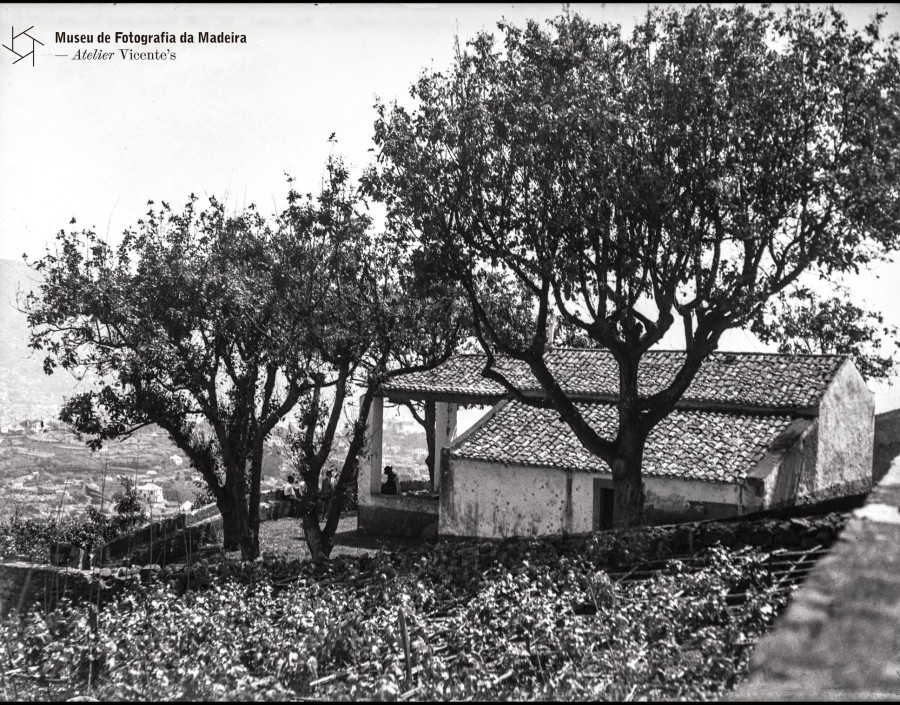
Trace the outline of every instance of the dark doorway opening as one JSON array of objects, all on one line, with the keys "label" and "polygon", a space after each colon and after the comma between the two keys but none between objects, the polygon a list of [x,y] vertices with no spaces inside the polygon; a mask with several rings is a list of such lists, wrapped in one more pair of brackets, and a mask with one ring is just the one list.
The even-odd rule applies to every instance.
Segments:
[{"label": "dark doorway opening", "polygon": [[605,530],[613,528],[614,494],[613,490],[610,486],[611,482],[601,479],[595,479],[593,483],[593,530]]}]

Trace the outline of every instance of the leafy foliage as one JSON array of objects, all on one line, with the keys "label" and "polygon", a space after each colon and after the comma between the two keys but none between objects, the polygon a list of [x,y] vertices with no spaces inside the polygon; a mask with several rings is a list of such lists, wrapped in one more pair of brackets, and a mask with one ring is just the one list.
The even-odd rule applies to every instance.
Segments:
[{"label": "leafy foliage", "polygon": [[303,357],[292,343],[294,330],[282,313],[274,280],[280,272],[269,247],[278,236],[252,207],[237,215],[227,216],[224,205],[213,198],[202,212],[194,195],[179,214],[164,202],[158,209],[151,201],[147,216],[126,232],[117,250],[90,230],[58,232],[57,249],[32,265],[44,276],[39,293],[25,297],[33,349],[46,352],[45,369],[49,374],[59,366],[81,377],[91,372],[98,383],[66,401],[60,417],[88,438],[94,448],[153,422],[163,428],[205,479],[224,513],[226,541],[254,555],[249,498],[258,482],[258,449],[280,416],[295,403],[303,389]]},{"label": "leafy foliage", "polygon": [[[199,565],[191,576],[200,589],[183,594],[161,586],[140,589],[97,611],[91,605],[63,605],[49,615],[36,610],[0,625],[0,660],[32,678],[59,679],[68,693],[87,692],[101,699],[283,699],[300,696],[394,699],[407,692],[421,699],[485,698],[490,699],[623,699],[630,697],[706,699],[730,689],[746,673],[750,645],[767,629],[784,604],[758,551],[710,548],[700,569],[689,571],[677,562],[650,580],[631,583],[612,582],[607,573],[610,563],[627,564],[639,558],[634,545],[601,533],[570,549],[547,542],[448,545],[352,560],[340,558],[319,566],[269,558],[263,563]],[[397,609],[403,610],[410,648],[409,681]],[[727,594],[745,594],[741,607],[728,607]],[[0,685],[15,695],[16,679],[4,675]]]},{"label": "leafy foliage", "polygon": [[122,480],[122,491],[114,496],[116,514],[131,521],[135,524],[147,521],[147,513],[141,502],[137,489],[136,482],[130,478],[124,477]]},{"label": "leafy foliage", "polygon": [[232,215],[214,197],[202,211],[193,195],[180,213],[154,204],[115,250],[91,230],[58,233],[56,249],[32,265],[43,277],[39,292],[24,297],[33,348],[44,352],[46,372],[60,368],[101,381],[66,402],[60,417],[85,436],[94,448],[151,423],[161,426],[199,472],[223,516],[225,548],[241,548],[246,559],[258,556],[259,505],[264,444],[277,425],[294,410],[298,431],[289,444],[310,492],[310,506],[315,508],[321,473],[333,449],[348,394],[361,386],[365,393],[345,431],[346,453],[324,529],[313,511],[304,514],[304,526],[314,557],[328,556],[330,540],[356,479],[359,453],[364,449],[367,413],[382,381],[391,374],[433,366],[449,357],[459,337],[459,293],[448,290],[419,253],[372,229],[372,221],[343,161],[330,157],[319,194],[298,193],[289,177],[288,207],[271,221],[251,207]]},{"label": "leafy foliage", "polygon": [[[887,255],[900,242],[900,201],[895,185],[900,167],[900,93],[896,79],[900,59],[897,40],[883,40],[878,16],[862,32],[852,31],[837,10],[705,7],[652,9],[628,37],[618,26],[594,24],[574,13],[520,28],[500,21],[498,35],[482,32],[461,48],[448,71],[424,71],[411,90],[416,109],[382,105],[374,128],[379,160],[368,176],[368,187],[387,207],[392,228],[436,254],[466,290],[479,342],[489,357],[485,374],[519,397],[519,389],[494,366],[495,356],[506,355],[526,362],[549,399],[585,447],[611,466],[616,493],[615,522],[626,525],[640,523],[643,500],[640,465],[646,436],[674,407],[726,330],[750,324],[770,300],[810,277],[852,273]],[[587,423],[545,363],[548,321],[554,314],[614,355],[619,367],[618,433],[603,438]],[[685,360],[665,388],[642,397],[637,382],[641,357],[677,323],[684,329]],[[513,305],[497,304],[497,288],[508,293]]]},{"label": "leafy foliage", "polygon": [[[338,160],[330,161],[326,188],[316,201],[291,190],[288,208],[280,218],[279,229],[292,234],[290,256],[285,258],[301,276],[305,286],[286,289],[284,304],[293,319],[312,321],[308,346],[323,363],[309,374],[310,392],[299,399],[291,417],[293,431],[286,444],[292,463],[308,487],[302,524],[312,553],[318,560],[328,555],[342,510],[353,504],[360,456],[365,447],[368,411],[382,383],[393,375],[434,367],[448,358],[460,340],[465,324],[460,288],[449,283],[437,263],[387,233],[373,232],[363,195],[349,183],[349,172]],[[346,449],[323,527],[316,513],[323,472],[336,443]],[[339,428],[347,397],[354,388],[363,388],[363,395],[341,432]]]},{"label": "leafy foliage", "polygon": [[0,524],[0,558],[13,557],[23,558],[40,563],[47,562],[51,547],[63,543],[69,543],[88,549],[115,539],[146,523],[147,515],[135,500],[129,499],[124,504],[122,499],[119,504],[125,511],[117,509],[117,513],[111,516],[101,512],[89,505],[83,518],[60,520],[56,519],[24,520],[14,517]]},{"label": "leafy foliage", "polygon": [[[391,356],[389,376],[394,376],[412,371],[432,368],[447,360],[472,334],[470,318],[462,288],[448,276],[443,262],[434,258],[433,253],[414,247],[406,256],[404,266],[399,270],[398,291],[404,302],[394,332],[397,339]],[[407,400],[402,403],[424,430],[426,438],[426,464],[430,481],[434,485],[437,461],[435,439],[436,407],[433,401]]]},{"label": "leafy foliage", "polygon": [[849,355],[865,379],[878,379],[888,377],[896,368],[895,350],[882,351],[882,341],[893,341],[893,348],[900,347],[897,327],[885,325],[883,317],[878,311],[866,311],[849,300],[847,291],[840,291],[838,296],[823,298],[807,287],[801,287],[788,294],[782,294],[768,306],[754,322],[751,330],[764,342],[777,342],[781,353],[815,353]]},{"label": "leafy foliage", "polygon": [[[150,209],[115,250],[90,230],[58,233],[56,250],[32,265],[44,276],[39,293],[25,296],[33,348],[46,352],[45,368],[49,373],[58,367],[102,381],[67,401],[60,416],[97,446],[154,422],[164,429],[201,475],[222,514],[226,548],[240,547],[248,559],[258,555],[259,502],[264,443],[275,427],[298,403],[319,413],[323,390],[334,390],[332,412],[323,423],[306,417],[316,458],[315,477],[328,456],[350,381],[359,369],[366,383],[365,362],[374,342],[384,340],[391,322],[372,308],[392,270],[391,252],[381,252],[340,160],[331,159],[320,195],[303,196],[290,187],[287,209],[271,223],[252,207],[231,216],[216,198],[202,211],[193,195],[180,214],[165,204]],[[352,483],[352,457],[339,482]],[[356,433],[363,435],[367,405]]]}]

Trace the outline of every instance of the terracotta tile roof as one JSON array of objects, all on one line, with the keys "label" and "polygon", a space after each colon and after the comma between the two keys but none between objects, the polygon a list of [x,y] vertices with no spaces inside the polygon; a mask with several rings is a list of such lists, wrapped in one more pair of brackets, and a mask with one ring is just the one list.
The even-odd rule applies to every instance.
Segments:
[{"label": "terracotta tile roof", "polygon": [[[657,425],[648,437],[644,458],[644,471],[647,475],[728,483],[741,483],[763,456],[770,445],[793,421],[788,415],[745,415],[689,410],[676,410]],[[545,467],[610,474],[608,466],[584,448],[554,409],[532,407],[520,402],[508,401],[501,404],[490,419],[450,451],[453,457],[522,466]],[[584,402],[576,404],[593,428],[609,439],[615,434],[617,421],[615,406],[603,403]]]},{"label": "terracotta tile roof", "polygon": [[[708,358],[683,397],[682,402],[730,404],[773,408],[803,408],[816,406],[845,357],[829,355],[792,355],[718,352]],[[485,361],[484,355],[458,355],[434,370],[397,377],[383,387],[386,394],[396,393],[471,394],[500,398],[508,395],[500,385],[481,376]],[[606,400],[616,399],[618,390],[618,371],[612,355],[606,350],[557,349],[546,354],[548,365],[567,393]],[[643,357],[640,374],[641,394],[648,395],[661,389],[673,379],[685,354],[677,351],[650,351]],[[539,386],[524,364],[518,361],[502,360],[499,367],[509,371],[522,391],[540,393]]]},{"label": "terracotta tile roof", "polygon": [[[499,398],[506,396],[506,390],[496,382],[482,377],[482,373],[486,360],[485,355],[464,354],[454,356],[438,367],[428,371],[412,373],[395,378],[383,386],[383,390],[388,396],[392,392],[401,392],[487,396]],[[525,387],[534,387],[536,383],[524,363],[507,359],[499,360],[497,368],[511,375]]]}]

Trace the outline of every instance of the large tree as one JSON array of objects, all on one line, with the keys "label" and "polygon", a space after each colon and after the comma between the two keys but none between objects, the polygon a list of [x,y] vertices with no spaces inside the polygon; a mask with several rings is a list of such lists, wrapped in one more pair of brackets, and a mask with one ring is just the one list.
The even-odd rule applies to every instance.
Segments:
[{"label": "large tree", "polygon": [[[307,489],[302,516],[303,528],[313,560],[322,560],[329,555],[347,495],[356,482],[359,456],[367,444],[366,423],[372,402],[386,370],[392,346],[392,281],[398,270],[398,252],[384,236],[371,231],[371,221],[342,161],[333,158],[328,165],[327,187],[319,198],[303,197],[291,188],[288,207],[279,219],[279,230],[286,234],[280,254],[286,270],[294,272],[295,282],[281,293],[281,302],[291,319],[307,321],[306,347],[322,364],[309,375],[310,392],[302,398],[293,417],[297,427],[289,439],[289,451]],[[364,392],[354,408],[355,417],[346,427],[346,453],[334,487],[334,495],[322,526],[318,512],[321,475],[334,449],[348,397],[361,388]]]},{"label": "large tree", "polygon": [[[319,198],[303,197],[291,189],[288,208],[279,219],[279,231],[285,233],[284,271],[307,272],[283,291],[281,301],[290,318],[307,320],[305,346],[321,364],[309,377],[310,392],[300,399],[294,418],[297,428],[288,441],[293,460],[308,489],[303,509],[303,528],[312,557],[318,561],[330,555],[336,530],[349,493],[356,486],[360,456],[366,448],[368,413],[383,383],[393,376],[434,367],[447,359],[454,351],[465,328],[459,289],[417,248],[373,227],[360,191],[351,184],[349,172],[339,159],[329,160],[327,187]],[[341,418],[350,415],[345,431],[345,452],[323,525],[317,513],[322,473],[333,452]],[[346,403],[355,392],[360,393],[357,404]]]},{"label": "large tree", "polygon": [[25,297],[33,348],[46,352],[45,369],[49,373],[59,366],[81,376],[90,373],[95,384],[66,401],[60,417],[89,438],[95,448],[112,439],[125,438],[142,426],[155,424],[164,430],[202,475],[223,516],[225,548],[239,548],[247,559],[259,555],[260,491],[264,445],[273,428],[300,402],[332,386],[341,404],[344,385],[365,352],[365,327],[364,290],[357,258],[368,241],[368,221],[355,215],[345,193],[346,172],[331,162],[321,195],[300,207],[293,189],[287,211],[272,225],[253,208],[231,216],[215,198],[205,210],[198,210],[194,196],[179,214],[164,203],[126,232],[116,249],[90,230],[59,232],[56,249],[32,265],[44,277],[39,291]]},{"label": "large tree", "polygon": [[[501,21],[500,40],[485,32],[458,50],[454,65],[446,72],[425,71],[411,89],[415,108],[379,105],[375,131],[378,163],[369,175],[369,187],[387,206],[390,225],[438,255],[467,292],[477,336],[488,357],[484,373],[530,404],[495,365],[499,354],[525,362],[557,410],[585,447],[610,465],[615,489],[615,523],[620,526],[640,523],[643,509],[642,458],[647,434],[673,409],[726,330],[747,325],[769,301],[813,273],[827,276],[856,271],[895,248],[900,234],[900,200],[896,184],[900,159],[900,79],[897,43],[880,39],[880,17],[859,33],[835,10],[735,8],[651,9],[631,34],[566,13],[543,27],[531,21],[522,29]],[[546,365],[547,323],[554,314],[610,352],[619,368],[618,431],[606,438],[591,427]],[[642,356],[680,323],[686,352],[679,370],[662,390],[641,395],[637,380]],[[515,293],[522,305],[496,305],[498,289]]]},{"label": "large tree", "polygon": [[[320,341],[322,356],[334,366],[330,378],[323,375],[315,379],[313,393],[302,399],[295,413],[296,429],[289,437],[289,448],[293,462],[307,486],[303,513],[303,527],[313,560],[320,561],[330,555],[341,514],[357,482],[360,458],[367,446],[368,417],[373,402],[385,382],[395,376],[433,368],[448,359],[458,345],[460,321],[455,308],[459,301],[451,290],[414,283],[409,277],[409,261],[392,250],[386,241],[373,236],[366,250],[366,264],[361,266],[358,293],[366,293],[366,299],[349,297],[346,286],[336,293],[342,302],[331,307],[331,311],[344,310],[348,315],[346,321],[357,322],[348,328],[354,332],[352,350],[329,349],[326,341]],[[344,454],[324,522],[320,523],[317,509],[322,473],[334,450],[339,422],[343,416],[349,416],[344,432]],[[356,403],[347,403],[353,391],[361,393]],[[433,456],[433,419],[432,415],[431,444]]]}]

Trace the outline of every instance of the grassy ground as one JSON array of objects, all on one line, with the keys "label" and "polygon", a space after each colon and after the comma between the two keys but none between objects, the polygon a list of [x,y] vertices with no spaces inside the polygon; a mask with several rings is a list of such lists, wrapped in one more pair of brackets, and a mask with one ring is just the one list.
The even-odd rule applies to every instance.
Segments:
[{"label": "grassy ground", "polygon": [[[341,519],[335,538],[335,546],[332,556],[371,556],[380,551],[391,551],[399,548],[420,545],[422,541],[398,538],[368,537],[357,534],[357,516],[354,512]],[[302,560],[309,556],[300,520],[295,518],[283,518],[275,521],[263,522],[260,527],[260,545],[262,554]]]}]

